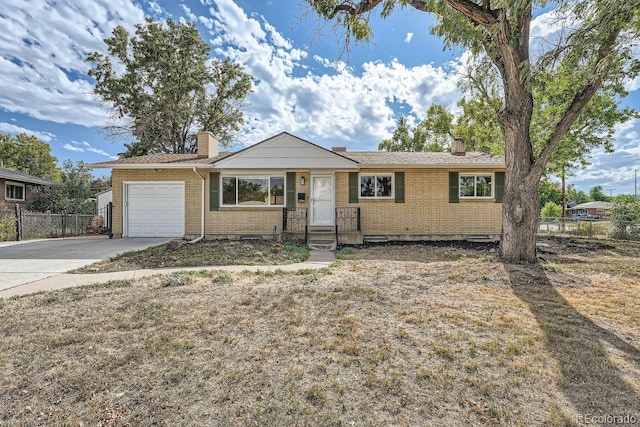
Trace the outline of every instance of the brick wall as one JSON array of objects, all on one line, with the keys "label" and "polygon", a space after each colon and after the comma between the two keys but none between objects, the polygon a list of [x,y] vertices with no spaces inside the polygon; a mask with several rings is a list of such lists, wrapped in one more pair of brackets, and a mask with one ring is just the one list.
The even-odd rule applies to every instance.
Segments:
[{"label": "brick wall", "polygon": [[[362,200],[354,204],[348,202],[348,172],[336,172],[336,207],[360,207],[362,234],[367,235],[428,236],[454,236],[480,234],[499,235],[501,230],[501,204],[492,200],[462,200],[458,203],[448,203],[448,169],[405,169],[405,203],[397,203],[393,200]],[[116,235],[122,235],[122,182],[127,181],[185,181],[185,233],[189,236],[200,235],[201,182],[191,169],[175,170],[167,169],[156,172],[149,170],[113,170],[113,230]],[[275,225],[279,234],[282,230],[282,208],[257,207],[247,208],[221,208],[217,211],[209,211],[209,169],[197,171],[206,178],[205,195],[205,235],[223,237],[232,235],[251,234],[271,235]],[[309,208],[310,186],[309,173],[296,173],[296,193],[306,192],[306,202],[296,203],[298,207]],[[393,173],[398,169],[364,169],[359,173]],[[301,175],[305,177],[305,185],[300,184]],[[481,168],[472,172],[484,172]]]},{"label": "brick wall", "polygon": [[[341,207],[352,207],[359,206],[361,210],[361,226],[363,235],[436,235],[434,236],[483,234],[498,235],[501,230],[501,214],[502,204],[492,200],[462,200],[458,203],[449,203],[448,169],[405,169],[405,203],[397,203],[393,200],[360,200],[358,204],[348,202],[348,172],[336,173],[336,206]],[[393,173],[398,169],[361,169],[360,174]],[[481,168],[472,172],[483,172]],[[484,172],[494,172],[493,170],[484,170]]]},{"label": "brick wall", "polygon": [[[168,181],[185,182],[185,235],[190,236],[199,236],[201,232],[201,180],[189,169],[164,169],[160,171],[131,169],[127,170],[115,169],[112,174],[113,190],[113,233],[118,236],[123,234],[122,212],[122,196],[123,182],[141,182]],[[217,211],[209,211],[209,175],[210,169],[199,169],[198,173],[205,177],[205,235],[223,237],[230,235],[255,234],[271,235],[274,226],[278,226],[278,233],[281,233],[282,217],[282,208],[257,207],[251,208],[228,208],[222,207]]]},{"label": "brick wall", "polygon": [[0,179],[0,209],[14,209],[16,205],[20,205],[23,209],[27,209],[28,205],[37,199],[40,196],[33,190],[39,186],[23,183],[24,187],[25,201],[13,200],[5,200],[6,192],[6,186],[7,180],[10,184],[16,182],[14,181],[4,179]]}]

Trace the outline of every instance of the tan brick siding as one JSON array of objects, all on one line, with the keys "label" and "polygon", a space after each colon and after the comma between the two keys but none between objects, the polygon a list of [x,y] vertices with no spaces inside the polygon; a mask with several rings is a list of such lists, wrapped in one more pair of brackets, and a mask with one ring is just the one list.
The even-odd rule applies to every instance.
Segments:
[{"label": "tan brick siding", "polygon": [[[361,207],[361,232],[365,235],[417,235],[421,236],[436,235],[440,236],[482,234],[498,235],[501,230],[501,204],[491,200],[462,200],[458,203],[448,203],[448,169],[405,169],[405,203],[397,203],[393,200],[362,200],[354,204],[348,203],[348,172],[336,172],[335,177],[337,207]],[[176,181],[185,182],[185,233],[192,236],[200,234],[201,190],[199,178],[189,169],[172,170],[166,169],[156,172],[152,170],[117,170],[113,170],[113,203],[114,207],[113,230],[115,235],[122,234],[122,183],[126,181]],[[217,211],[209,211],[209,169],[197,171],[206,178],[205,195],[205,234],[210,237],[249,234],[270,235],[275,225],[279,234],[282,230],[282,208],[221,208]],[[297,172],[296,177],[296,193],[306,193],[306,201],[296,206],[309,208],[310,186],[309,173]],[[393,173],[398,169],[362,169],[360,174]],[[472,172],[495,172],[491,170],[477,169]],[[305,177],[305,185],[300,184],[301,175]]]},{"label": "tan brick siding", "polygon": [[[448,203],[448,169],[405,169],[405,203],[395,203],[394,199],[380,200],[360,200],[358,204],[348,203],[348,172],[336,173],[336,206],[341,207],[352,207],[359,206],[361,210],[361,226],[363,235],[444,235],[499,234],[501,230],[501,214],[502,204],[492,200],[462,200],[458,203]],[[361,169],[360,174],[393,173],[398,169]],[[495,172],[479,169],[472,172]]]}]

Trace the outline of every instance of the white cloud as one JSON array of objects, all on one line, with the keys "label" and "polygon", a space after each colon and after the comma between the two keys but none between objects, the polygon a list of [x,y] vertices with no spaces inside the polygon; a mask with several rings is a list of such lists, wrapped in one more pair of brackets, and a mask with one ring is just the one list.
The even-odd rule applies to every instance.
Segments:
[{"label": "white cloud", "polygon": [[358,72],[344,63],[313,55],[314,62],[336,72],[322,75],[309,71],[301,74],[308,64],[303,63],[308,53],[295,47],[272,26],[261,18],[250,17],[231,0],[216,0],[210,11],[213,21],[212,42],[217,54],[229,57],[245,66],[258,82],[249,98],[249,105],[245,112],[246,130],[245,143],[254,143],[285,130],[324,145],[346,144],[352,149],[375,149],[380,141],[389,136],[396,123],[394,107],[400,104],[408,106],[407,114],[423,118],[429,105],[434,102],[450,105],[459,98],[455,75],[448,74],[444,69],[430,65],[407,67],[394,59],[391,63],[369,62],[362,65],[362,70]]},{"label": "white cloud", "polygon": [[4,122],[0,122],[0,131],[15,135],[22,133],[35,136],[39,140],[45,142],[49,142],[57,137],[56,135],[48,132],[41,132],[28,129],[12,124]]},{"label": "white cloud", "polygon": [[[245,116],[247,124],[244,142],[256,142],[285,130],[325,145],[338,142],[362,149],[375,148],[380,141],[388,136],[395,125],[394,106],[406,106],[404,113],[418,118],[423,117],[429,104],[435,102],[451,105],[457,98],[456,77],[448,74],[444,69],[429,65],[406,67],[395,60],[390,63],[368,62],[358,71],[342,62],[315,56],[313,62],[333,70],[328,74],[316,73],[307,61],[307,50],[298,48],[262,16],[249,15],[232,0],[201,0],[208,7],[209,16],[198,16],[184,3],[179,5],[186,18],[210,30],[214,51],[218,54],[228,56],[245,67],[258,83],[249,98]],[[138,4],[128,0],[100,0],[78,3],[72,0],[58,0],[55,5],[42,1],[6,0],[0,23],[0,73],[3,77],[0,89],[0,105],[9,112],[24,114],[45,121],[80,124],[90,127],[102,126],[108,120],[108,112],[101,109],[91,92],[93,88],[86,75],[89,65],[83,61],[88,51],[105,51],[103,39],[109,36],[116,25],[122,25],[132,33],[134,24],[144,21],[144,13]],[[144,1],[154,14],[165,13],[161,1]],[[92,151],[81,144],[66,144],[65,149],[73,151]]]},{"label": "white cloud", "polygon": [[103,150],[93,147],[92,145],[85,141],[81,142],[75,141],[71,141],[71,143],[64,143],[63,148],[69,151],[81,153],[85,152],[89,152],[101,155],[102,156],[107,157],[111,159],[117,159],[117,156],[112,155],[108,153]]},{"label": "white cloud", "polygon": [[0,73],[2,80],[0,94],[0,105],[9,112],[25,114],[38,119],[62,123],[73,123],[91,126],[102,125],[107,115],[97,104],[92,94],[92,85],[85,79],[89,65],[84,62],[85,55],[94,50],[105,51],[104,38],[109,36],[117,24],[132,30],[134,23],[143,21],[145,15],[139,7],[127,0],[100,0],[88,2],[61,0],[54,3],[40,1],[4,0],[0,24]]},{"label": "white cloud", "polygon": [[640,135],[640,119],[632,119],[625,123],[617,126],[615,136],[616,145],[614,153],[606,153],[601,148],[593,151],[589,160],[591,164],[582,170],[575,171],[576,177],[569,177],[569,183],[573,184],[586,191],[597,185],[602,186],[608,196],[610,192],[614,195],[621,194],[633,194],[634,178],[634,169],[640,169],[640,147],[637,142]]},{"label": "white cloud", "polygon": [[410,43],[414,35],[414,33],[410,32],[406,35],[404,42],[405,40],[405,43]]}]

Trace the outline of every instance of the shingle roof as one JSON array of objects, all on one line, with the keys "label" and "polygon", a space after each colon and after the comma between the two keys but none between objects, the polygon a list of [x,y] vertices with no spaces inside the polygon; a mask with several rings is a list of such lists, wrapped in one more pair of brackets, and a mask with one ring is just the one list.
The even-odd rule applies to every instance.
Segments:
[{"label": "shingle roof", "polygon": [[37,177],[20,172],[9,169],[4,168],[0,168],[0,178],[21,182],[40,185],[53,185],[57,184],[56,182]]},{"label": "shingle roof", "polygon": [[359,162],[361,167],[409,166],[420,167],[464,166],[473,167],[504,167],[504,157],[476,152],[468,152],[464,155],[454,155],[448,152],[388,152],[382,151],[360,152],[350,152],[346,151],[339,154]]},{"label": "shingle roof", "polygon": [[[448,167],[471,168],[475,167],[498,168],[505,168],[504,157],[476,152],[468,152],[464,155],[454,155],[448,152],[396,152],[374,151],[363,151],[357,152],[341,151],[334,154],[357,162],[360,167],[406,167],[425,168]],[[216,158],[198,158],[197,154],[152,154],[138,157],[121,159],[106,162],[90,164],[91,168],[123,168],[129,167],[143,168],[147,165],[171,165],[176,168],[200,165],[212,165],[217,161],[231,155],[237,154],[256,146],[255,145],[235,153],[221,152]]]},{"label": "shingle roof", "polygon": [[172,164],[179,165],[191,165],[210,164],[227,156],[232,153],[226,152],[221,152],[217,157],[211,158],[198,158],[198,154],[166,154],[162,153],[156,154],[152,154],[136,157],[119,159],[111,161],[90,164],[89,166],[93,168],[110,168],[114,166],[139,165],[154,165],[163,164],[168,165]]},{"label": "shingle roof", "polygon": [[596,201],[592,202],[588,202],[576,205],[568,209],[574,210],[581,209],[610,209],[613,207],[613,203],[609,202],[601,201]]}]

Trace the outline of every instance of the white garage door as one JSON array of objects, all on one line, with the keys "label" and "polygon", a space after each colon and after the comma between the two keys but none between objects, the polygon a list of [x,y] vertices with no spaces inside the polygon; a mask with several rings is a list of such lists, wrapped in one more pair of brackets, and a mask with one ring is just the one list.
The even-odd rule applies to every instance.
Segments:
[{"label": "white garage door", "polygon": [[184,183],[132,183],[126,185],[127,202],[126,207],[127,237],[184,237],[185,228],[185,196]]}]

